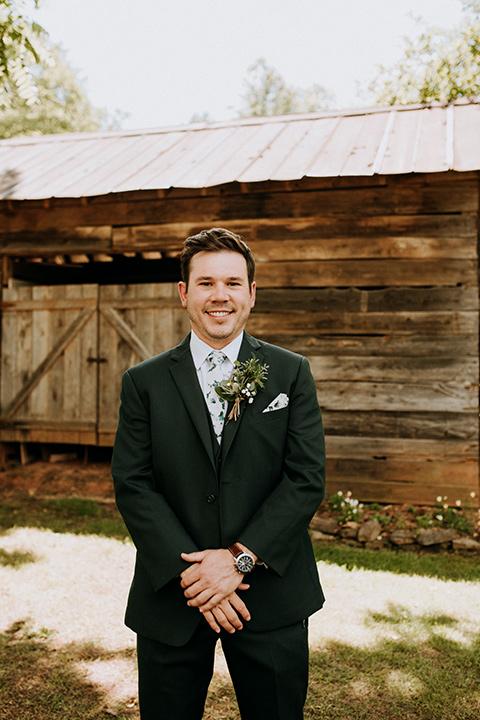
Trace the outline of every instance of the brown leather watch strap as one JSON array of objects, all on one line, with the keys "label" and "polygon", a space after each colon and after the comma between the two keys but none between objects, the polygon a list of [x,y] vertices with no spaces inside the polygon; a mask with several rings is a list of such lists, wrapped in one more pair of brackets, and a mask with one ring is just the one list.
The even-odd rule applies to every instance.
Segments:
[{"label": "brown leather watch strap", "polygon": [[235,558],[244,552],[236,543],[233,543],[228,549],[232,554]]}]

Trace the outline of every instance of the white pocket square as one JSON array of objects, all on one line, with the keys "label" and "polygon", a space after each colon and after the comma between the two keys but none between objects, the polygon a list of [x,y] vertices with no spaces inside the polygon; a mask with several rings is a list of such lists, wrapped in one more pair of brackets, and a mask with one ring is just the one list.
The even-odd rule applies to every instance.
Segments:
[{"label": "white pocket square", "polygon": [[266,413],[274,411],[279,410],[289,405],[289,397],[284,393],[280,393],[261,413]]}]

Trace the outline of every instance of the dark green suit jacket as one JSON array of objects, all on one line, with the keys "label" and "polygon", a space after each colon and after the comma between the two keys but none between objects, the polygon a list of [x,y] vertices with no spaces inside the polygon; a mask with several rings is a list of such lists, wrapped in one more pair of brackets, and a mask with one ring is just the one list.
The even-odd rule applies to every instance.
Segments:
[{"label": "dark green suit jacket", "polygon": [[[251,613],[250,630],[261,631],[280,628],[306,618],[322,606],[324,599],[307,528],[324,495],[324,435],[314,382],[307,359],[291,352],[259,341],[245,333],[238,360],[243,361],[254,355],[269,366],[265,389],[259,392],[252,404],[241,403],[240,419],[225,424],[221,449],[213,436],[209,415],[190,352],[189,335],[178,347],[136,365],[124,374],[119,421],[112,464],[117,503],[137,550],[137,560],[126,613],[126,624],[140,635],[178,646],[188,641],[200,621],[205,622],[197,609],[188,607],[177,576],[189,565],[182,560],[179,553],[214,548],[226,548],[237,540],[256,553],[269,568],[257,567],[248,577],[251,589],[240,592]],[[289,405],[279,410],[262,412],[281,393],[288,395]]]}]

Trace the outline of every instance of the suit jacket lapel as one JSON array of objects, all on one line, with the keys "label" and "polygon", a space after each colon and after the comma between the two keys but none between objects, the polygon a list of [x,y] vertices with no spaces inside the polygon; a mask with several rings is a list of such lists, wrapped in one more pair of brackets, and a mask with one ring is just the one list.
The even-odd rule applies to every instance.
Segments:
[{"label": "suit jacket lapel", "polygon": [[[222,461],[226,457],[242,421],[244,414],[247,410],[248,405],[243,401],[240,406],[240,416],[236,421],[232,419],[225,424],[223,431],[222,446],[221,450],[222,454]],[[245,332],[244,336],[238,357],[238,362],[243,362],[249,359],[253,352],[262,365],[265,359],[261,350],[262,346],[260,342]],[[227,411],[227,416],[232,408],[233,403],[229,403]]]},{"label": "suit jacket lapel", "polygon": [[[191,417],[197,431],[214,467],[216,465],[213,451],[211,434],[205,402],[198,380],[190,350],[190,334],[185,339],[172,353],[172,359],[171,374],[187,410]],[[174,416],[171,421],[174,422]]]}]

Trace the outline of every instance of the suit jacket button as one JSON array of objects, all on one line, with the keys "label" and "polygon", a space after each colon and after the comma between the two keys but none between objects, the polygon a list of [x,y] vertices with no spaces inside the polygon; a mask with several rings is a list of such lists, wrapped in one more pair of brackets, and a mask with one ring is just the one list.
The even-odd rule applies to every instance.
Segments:
[{"label": "suit jacket button", "polygon": [[206,499],[207,499],[207,502],[211,504],[215,502],[216,500],[216,496],[213,494],[209,494]]}]

